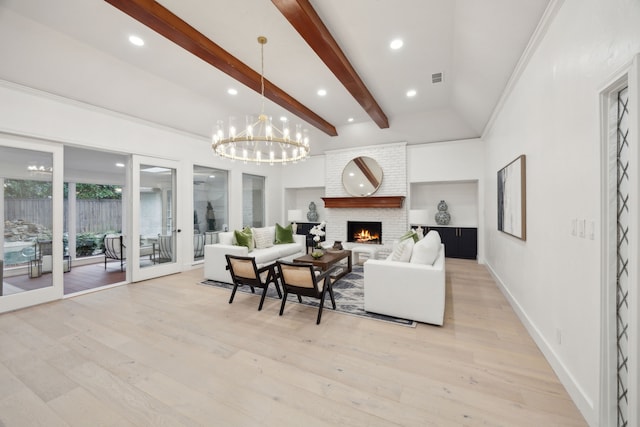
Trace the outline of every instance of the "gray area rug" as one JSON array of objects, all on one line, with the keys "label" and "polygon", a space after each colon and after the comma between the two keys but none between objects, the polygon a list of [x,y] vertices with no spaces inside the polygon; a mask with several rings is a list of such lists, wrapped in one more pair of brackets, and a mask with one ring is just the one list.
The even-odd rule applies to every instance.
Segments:
[{"label": "gray area rug", "polygon": [[[403,319],[365,311],[363,307],[364,302],[363,275],[363,267],[359,265],[354,265],[351,272],[333,284],[334,295],[336,303],[336,311],[349,314],[411,327],[415,327],[417,323],[411,320]],[[234,285],[210,280],[206,280],[200,283],[206,285],[220,287],[231,290]],[[318,307],[319,305],[319,299],[302,297],[303,304]],[[274,286],[270,285],[267,295],[268,298],[272,298],[279,299]],[[331,303],[328,294],[324,306],[324,312],[332,310]],[[289,295],[287,305],[293,303],[298,303],[297,295]],[[250,287],[245,286],[238,287],[238,292],[251,293]],[[256,289],[256,299],[260,296],[262,291],[261,289]]]}]

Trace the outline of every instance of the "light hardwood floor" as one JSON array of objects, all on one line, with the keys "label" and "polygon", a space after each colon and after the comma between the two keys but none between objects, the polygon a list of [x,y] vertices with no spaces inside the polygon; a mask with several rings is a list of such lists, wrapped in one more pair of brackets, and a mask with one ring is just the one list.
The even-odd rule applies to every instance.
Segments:
[{"label": "light hardwood floor", "polygon": [[0,426],[275,426],[582,426],[586,423],[484,267],[470,261],[447,259],[447,302],[444,327],[421,324],[411,328],[340,314],[326,308],[320,325],[315,325],[316,309],[293,303],[287,304],[283,317],[278,317],[279,301],[267,299],[262,312],[257,312],[258,296],[237,293],[233,304],[228,304],[229,291],[197,284],[203,276],[200,269],[0,315]]}]

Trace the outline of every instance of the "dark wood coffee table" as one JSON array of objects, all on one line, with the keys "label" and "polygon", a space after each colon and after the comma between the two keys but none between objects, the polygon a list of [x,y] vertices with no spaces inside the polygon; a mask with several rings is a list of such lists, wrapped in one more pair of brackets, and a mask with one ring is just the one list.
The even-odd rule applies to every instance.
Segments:
[{"label": "dark wood coffee table", "polygon": [[309,254],[293,259],[293,262],[300,263],[309,263],[325,271],[337,264],[339,262],[345,259],[347,260],[347,266],[339,274],[330,277],[335,281],[339,279],[352,271],[352,254],[350,250],[344,250],[337,252],[331,252],[325,251],[325,254],[321,258],[315,259]]}]

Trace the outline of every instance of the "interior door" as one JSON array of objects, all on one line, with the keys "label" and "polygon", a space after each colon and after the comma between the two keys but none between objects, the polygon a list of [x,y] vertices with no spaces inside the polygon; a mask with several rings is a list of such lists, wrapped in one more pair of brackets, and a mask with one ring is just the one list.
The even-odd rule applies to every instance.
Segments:
[{"label": "interior door", "polygon": [[135,282],[165,275],[181,272],[181,233],[179,212],[177,207],[182,205],[182,196],[177,189],[178,178],[181,173],[179,162],[163,159],[152,158],[140,156],[133,156],[132,185],[132,206],[131,235],[128,239],[131,252],[134,256],[132,260],[132,281]]},{"label": "interior door", "polygon": [[0,306],[0,313],[63,298],[62,270],[63,266],[63,240],[62,223],[63,201],[63,153],[62,146],[41,143],[18,137],[0,136],[0,218],[4,226],[4,233],[0,237]]}]

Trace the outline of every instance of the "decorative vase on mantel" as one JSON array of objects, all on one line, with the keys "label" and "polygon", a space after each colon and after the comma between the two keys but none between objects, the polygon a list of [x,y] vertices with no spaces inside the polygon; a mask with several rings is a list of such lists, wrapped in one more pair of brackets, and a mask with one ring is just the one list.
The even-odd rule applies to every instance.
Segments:
[{"label": "decorative vase on mantel", "polygon": [[448,207],[445,201],[441,200],[437,206],[438,211],[435,216],[435,220],[438,225],[448,225],[450,221],[451,217],[449,213],[447,211]]}]

